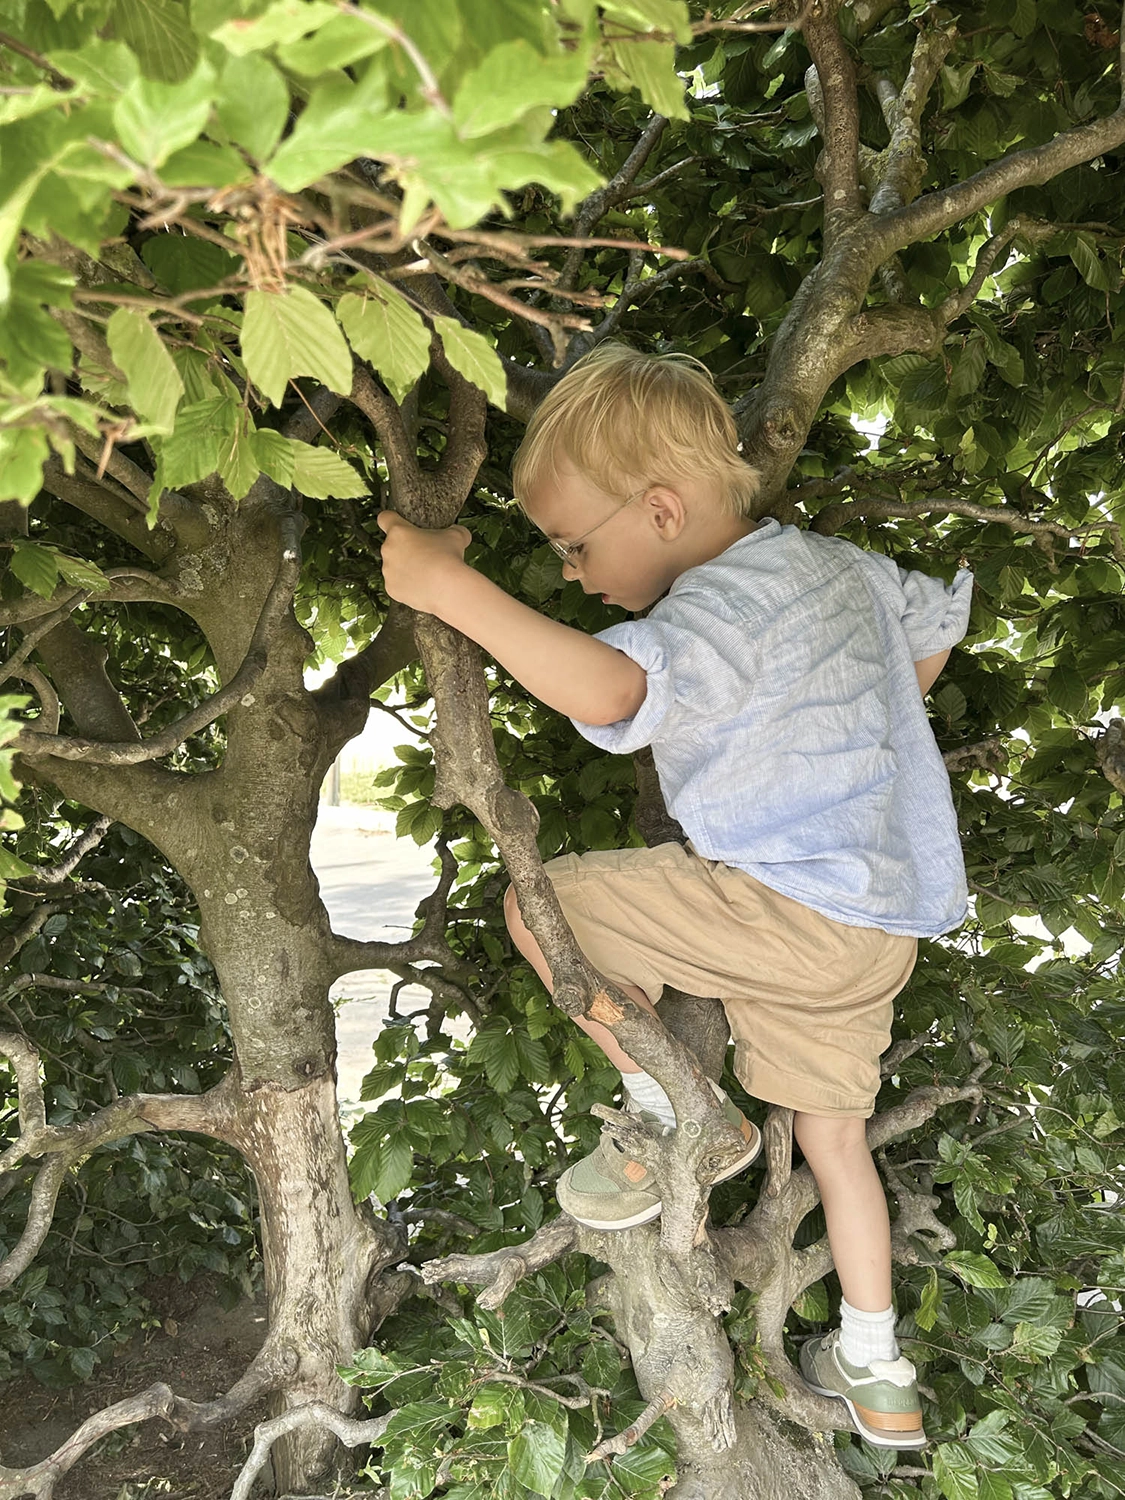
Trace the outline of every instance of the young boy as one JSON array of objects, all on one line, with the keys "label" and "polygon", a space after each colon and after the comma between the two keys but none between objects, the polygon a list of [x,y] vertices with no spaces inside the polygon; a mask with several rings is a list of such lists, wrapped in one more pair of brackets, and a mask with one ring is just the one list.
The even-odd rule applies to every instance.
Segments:
[{"label": "young boy", "polygon": [[[895,1342],[888,1210],[864,1134],[879,1085],[879,1057],[889,1043],[893,999],[911,975],[918,939],[957,927],[966,912],[965,876],[947,776],[921,701],[966,629],[971,579],[961,572],[952,587],[845,542],[748,516],[757,480],[740,458],[732,417],[698,362],[603,345],[574,366],[535,412],[513,468],[515,494],[583,589],[638,616],[590,637],[523,606],[464,563],[465,529],[425,532],[384,511],[384,579],[391,597],[438,616],[476,640],[542,701],[568,715],[591,743],[620,754],[651,744],[665,801],[691,842],[566,856],[546,865],[567,918],[590,961],[650,1010],[666,986],[723,998],[735,1045],[735,1072],[752,1096],[794,1109],[794,1133],[818,1184],[843,1297],[841,1329],[804,1345],[801,1372],[814,1389],[844,1401],[862,1436],[883,1447],[918,1448],[926,1442],[913,1370]],[[624,1227],[656,1216],[662,1207],[649,1173],[604,1135],[598,1149],[559,1180],[559,1202],[580,1223]],[[674,1129],[670,1100],[596,1021],[578,1022],[620,1070],[630,1105]],[[551,973],[509,890],[505,911],[514,941],[549,988]],[[758,1152],[758,1132],[746,1124],[747,1162]]]}]

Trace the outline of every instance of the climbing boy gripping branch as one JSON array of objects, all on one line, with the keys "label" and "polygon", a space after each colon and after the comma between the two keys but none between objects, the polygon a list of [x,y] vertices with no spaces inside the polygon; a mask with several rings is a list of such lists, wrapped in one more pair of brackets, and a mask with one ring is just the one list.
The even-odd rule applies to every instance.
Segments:
[{"label": "climbing boy gripping branch", "polygon": [[[756,474],[742,462],[731,415],[698,362],[603,345],[575,365],[535,412],[512,469],[516,496],[583,589],[637,616],[590,637],[523,605],[464,563],[467,530],[423,531],[384,511],[383,581],[391,596],[470,635],[540,700],[570,717],[588,741],[619,754],[651,746],[665,802],[690,842],[565,856],[546,865],[567,919],[590,962],[650,1011],[666,986],[723,999],[735,1045],[735,1073],[752,1096],[794,1110],[794,1133],[818,1184],[843,1297],[840,1329],[804,1345],[800,1368],[812,1389],[844,1401],[861,1435],[878,1445],[909,1449],[926,1443],[913,1365],[898,1352],[892,1303],[890,1235],[885,1192],[865,1142],[897,995],[912,973],[918,940],[956,928],[966,912],[965,877],[949,785],[922,701],[967,625],[971,577],[961,572],[951,586],[845,542],[750,517]],[[652,1175],[604,1133],[596,1150],[562,1174],[558,1201],[578,1222],[602,1229],[632,1227],[661,1213]],[[577,1021],[621,1072],[628,1106],[666,1132],[677,1124],[668,1096],[596,1021]],[[509,890],[504,909],[514,941],[549,989],[552,975]],[[758,1130],[720,1093],[722,1108],[747,1141],[740,1171],[761,1149]]]}]

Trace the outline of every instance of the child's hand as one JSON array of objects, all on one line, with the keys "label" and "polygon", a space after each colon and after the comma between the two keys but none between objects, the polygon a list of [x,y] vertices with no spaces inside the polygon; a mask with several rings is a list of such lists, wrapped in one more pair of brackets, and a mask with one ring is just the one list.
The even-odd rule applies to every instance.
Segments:
[{"label": "child's hand", "polygon": [[433,605],[451,565],[463,565],[463,555],[471,539],[469,531],[460,525],[434,531],[416,527],[391,510],[379,512],[377,522],[387,535],[382,547],[383,579],[389,597],[420,611],[433,612]]}]

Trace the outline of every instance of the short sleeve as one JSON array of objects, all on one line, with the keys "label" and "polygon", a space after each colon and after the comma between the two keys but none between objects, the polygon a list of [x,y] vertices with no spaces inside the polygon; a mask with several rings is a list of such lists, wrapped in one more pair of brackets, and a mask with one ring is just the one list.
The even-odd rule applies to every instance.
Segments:
[{"label": "short sleeve", "polygon": [[755,646],[746,633],[699,610],[693,626],[654,617],[623,622],[598,633],[596,638],[623,652],[643,668],[647,678],[647,695],[634,716],[604,726],[571,720],[589,742],[614,753],[630,753],[670,734],[688,731],[717,717],[729,718],[745,696]]},{"label": "short sleeve", "polygon": [[951,585],[924,573],[898,568],[902,597],[901,623],[914,661],[920,661],[949,649],[962,639],[967,631],[973,579],[970,571],[963,569],[957,573]]}]

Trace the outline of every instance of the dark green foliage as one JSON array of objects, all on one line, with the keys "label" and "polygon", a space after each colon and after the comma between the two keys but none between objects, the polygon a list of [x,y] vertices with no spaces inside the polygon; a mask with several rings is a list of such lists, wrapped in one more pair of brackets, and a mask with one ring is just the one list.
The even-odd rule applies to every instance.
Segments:
[{"label": "dark green foliage", "polygon": [[[84,1119],[122,1095],[138,1092],[200,1092],[216,1083],[229,1064],[230,1044],[211,966],[199,950],[189,893],[154,849],[119,824],[82,863],[82,885],[64,884],[54,896],[55,911],[9,966],[1,1009],[10,1022],[14,1006],[41,1051],[47,1123],[60,1126]],[[210,1273],[220,1294],[233,1300],[252,1291],[259,1273],[253,1185],[240,1156],[208,1139],[140,1134],[103,1146],[64,1182],[51,1230],[39,1255],[0,1310],[0,1380],[25,1367],[47,1385],[88,1377],[116,1346],[159,1316],[145,1290],[156,1278]],[[42,808],[43,821],[29,821],[18,846],[29,863],[49,863],[46,816],[56,830],[83,827],[74,808]],[[0,1202],[0,1256],[14,1248],[28,1216],[31,1173]],[[14,1075],[0,1063],[0,1119],[15,1124]],[[32,974],[89,986],[71,991],[35,984],[15,992],[23,977]],[[13,890],[4,928],[11,932],[29,908]]]},{"label": "dark green foliage", "polygon": [[656,1423],[639,1443],[617,1458],[586,1464],[585,1455],[604,1437],[632,1423],[644,1408],[627,1362],[596,1312],[587,1305],[585,1267],[580,1257],[571,1257],[523,1284],[506,1302],[502,1316],[476,1309],[468,1316],[443,1318],[436,1308],[393,1320],[383,1328],[379,1348],[366,1349],[344,1374],[348,1382],[373,1392],[373,1411],[396,1411],[377,1446],[383,1454],[368,1467],[372,1478],[385,1468],[394,1500],[425,1500],[438,1485],[449,1500],[483,1500],[494,1495],[509,1500],[657,1500],[674,1468],[671,1431],[666,1422]]}]

